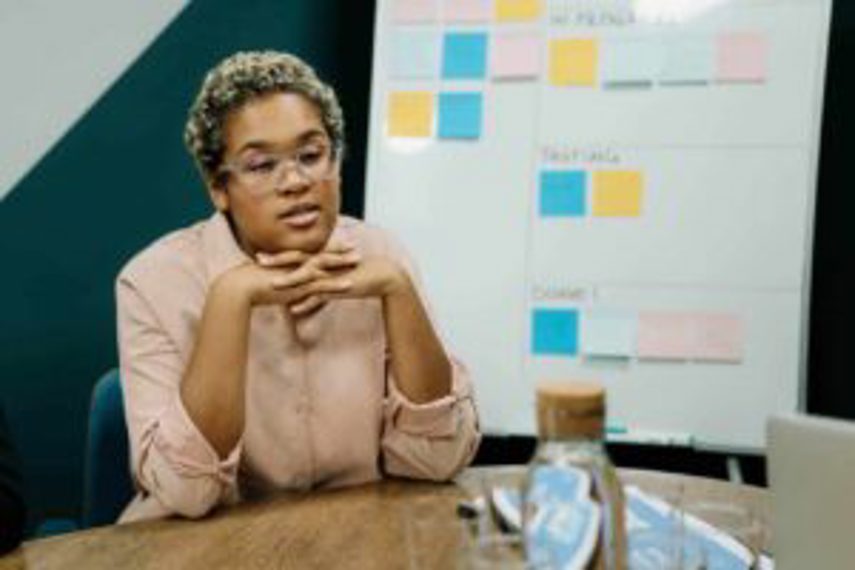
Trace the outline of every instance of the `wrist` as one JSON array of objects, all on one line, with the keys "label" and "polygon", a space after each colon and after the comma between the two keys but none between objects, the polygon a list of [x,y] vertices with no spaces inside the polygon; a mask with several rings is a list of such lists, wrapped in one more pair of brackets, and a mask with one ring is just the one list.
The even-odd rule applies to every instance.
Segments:
[{"label": "wrist", "polygon": [[401,267],[393,264],[393,268],[387,280],[383,293],[383,297],[396,297],[411,293],[413,289],[412,283],[406,271]]},{"label": "wrist", "polygon": [[245,308],[249,309],[257,303],[258,292],[254,290],[252,281],[244,278],[245,274],[242,266],[228,271],[219,276],[212,285],[211,294],[218,299],[231,303],[237,304]]}]

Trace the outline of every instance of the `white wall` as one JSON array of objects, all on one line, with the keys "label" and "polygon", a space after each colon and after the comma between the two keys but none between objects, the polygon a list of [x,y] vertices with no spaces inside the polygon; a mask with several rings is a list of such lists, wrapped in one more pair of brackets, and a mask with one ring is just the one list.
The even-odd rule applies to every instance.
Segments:
[{"label": "white wall", "polygon": [[134,61],[185,6],[187,0],[147,0],[143,1],[79,0],[68,2],[60,0],[0,0],[0,113],[3,135],[0,139],[0,201],[4,198],[27,173]]}]

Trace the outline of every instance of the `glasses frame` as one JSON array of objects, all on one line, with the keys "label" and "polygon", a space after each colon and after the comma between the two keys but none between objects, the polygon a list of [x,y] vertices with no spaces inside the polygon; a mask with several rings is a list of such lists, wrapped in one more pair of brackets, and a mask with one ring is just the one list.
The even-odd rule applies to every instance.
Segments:
[{"label": "glasses frame", "polygon": [[330,143],[324,141],[322,145],[327,163],[324,174],[316,175],[309,173],[297,157],[300,153],[305,152],[305,147],[294,151],[266,152],[262,153],[268,157],[274,157],[277,161],[276,167],[269,174],[270,181],[248,183],[246,179],[245,167],[236,160],[226,161],[219,168],[220,175],[233,175],[241,185],[247,189],[250,194],[261,197],[273,193],[278,192],[289,171],[293,170],[303,182],[309,185],[335,180],[338,176],[337,165],[339,161],[338,153]]}]

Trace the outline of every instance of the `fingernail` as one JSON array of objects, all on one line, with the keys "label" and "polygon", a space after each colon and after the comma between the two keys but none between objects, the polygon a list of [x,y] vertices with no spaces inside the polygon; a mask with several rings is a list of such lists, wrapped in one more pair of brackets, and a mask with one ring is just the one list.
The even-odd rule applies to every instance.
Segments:
[{"label": "fingernail", "polygon": [[263,253],[257,253],[256,256],[257,261],[262,264],[267,264],[265,263],[269,262],[269,258],[267,254]]}]

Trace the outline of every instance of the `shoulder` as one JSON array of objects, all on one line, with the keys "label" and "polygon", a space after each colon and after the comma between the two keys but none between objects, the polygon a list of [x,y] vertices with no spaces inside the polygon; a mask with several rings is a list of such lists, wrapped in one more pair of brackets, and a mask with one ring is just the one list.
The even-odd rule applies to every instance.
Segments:
[{"label": "shoulder", "polygon": [[206,221],[202,221],[191,226],[168,233],[155,241],[133,256],[120,271],[117,280],[117,286],[125,284],[141,291],[154,291],[171,289],[204,282],[205,270],[203,240],[203,233]]}]

